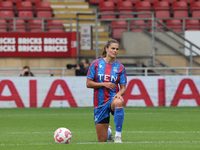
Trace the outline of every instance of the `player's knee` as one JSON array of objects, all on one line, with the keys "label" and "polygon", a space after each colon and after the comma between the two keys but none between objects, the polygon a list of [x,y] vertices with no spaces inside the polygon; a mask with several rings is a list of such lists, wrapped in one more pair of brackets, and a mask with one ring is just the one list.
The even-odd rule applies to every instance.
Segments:
[{"label": "player's knee", "polygon": [[116,99],[114,104],[116,108],[117,107],[123,107],[123,101],[119,100],[121,99]]}]

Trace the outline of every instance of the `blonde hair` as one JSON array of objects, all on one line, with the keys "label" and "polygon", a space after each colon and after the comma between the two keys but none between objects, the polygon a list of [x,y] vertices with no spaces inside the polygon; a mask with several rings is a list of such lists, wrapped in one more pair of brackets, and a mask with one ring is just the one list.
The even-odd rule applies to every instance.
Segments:
[{"label": "blonde hair", "polygon": [[106,57],[107,54],[106,49],[107,48],[109,47],[111,43],[115,43],[119,44],[119,42],[117,40],[113,39],[110,40],[109,39],[103,48],[102,57]]}]

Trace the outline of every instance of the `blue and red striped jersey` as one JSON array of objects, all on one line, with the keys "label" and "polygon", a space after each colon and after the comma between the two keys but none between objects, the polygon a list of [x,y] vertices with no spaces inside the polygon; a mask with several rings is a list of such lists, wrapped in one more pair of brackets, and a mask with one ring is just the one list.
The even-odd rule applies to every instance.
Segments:
[{"label": "blue and red striped jersey", "polygon": [[91,64],[87,74],[87,78],[91,79],[96,82],[111,82],[117,85],[117,87],[114,91],[104,87],[94,89],[94,95],[93,99],[94,107],[97,108],[103,105],[108,101],[113,99],[113,98],[119,91],[119,85],[128,83],[127,82],[125,67],[120,63],[116,60],[114,63],[107,63],[103,58],[99,58],[101,59],[94,60]]}]

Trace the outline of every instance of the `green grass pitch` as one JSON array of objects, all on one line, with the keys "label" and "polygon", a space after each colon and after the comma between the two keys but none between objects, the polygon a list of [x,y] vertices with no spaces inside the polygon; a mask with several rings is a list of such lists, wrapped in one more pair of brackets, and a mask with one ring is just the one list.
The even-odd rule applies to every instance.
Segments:
[{"label": "green grass pitch", "polygon": [[[0,150],[55,150],[65,149],[72,150],[116,150],[120,149],[127,150],[127,149],[134,150],[186,150],[184,149],[193,150],[200,150],[200,107],[124,107],[125,115],[122,136],[123,143],[104,142],[102,143],[97,142],[97,139],[95,127],[93,119],[93,108],[26,108],[4,109],[0,109]],[[53,139],[54,131],[60,127],[67,127],[72,133],[72,139],[70,144],[56,144]],[[115,133],[114,128],[115,130],[113,116],[111,116],[110,124],[113,128],[113,134]]]}]

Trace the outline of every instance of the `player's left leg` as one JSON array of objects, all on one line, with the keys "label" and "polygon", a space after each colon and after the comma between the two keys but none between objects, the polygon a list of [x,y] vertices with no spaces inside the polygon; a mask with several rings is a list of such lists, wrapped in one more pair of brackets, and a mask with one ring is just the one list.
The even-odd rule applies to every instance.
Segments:
[{"label": "player's left leg", "polygon": [[117,98],[113,99],[113,100],[111,104],[111,108],[113,112],[114,110],[114,115],[115,129],[116,133],[115,134],[115,143],[120,143],[122,142],[121,137],[121,133],[124,119],[124,115],[123,102],[121,99]]},{"label": "player's left leg", "polygon": [[108,134],[109,136],[108,130],[109,124],[105,124],[97,123],[96,126],[97,137],[99,142],[106,142],[108,138]]}]

